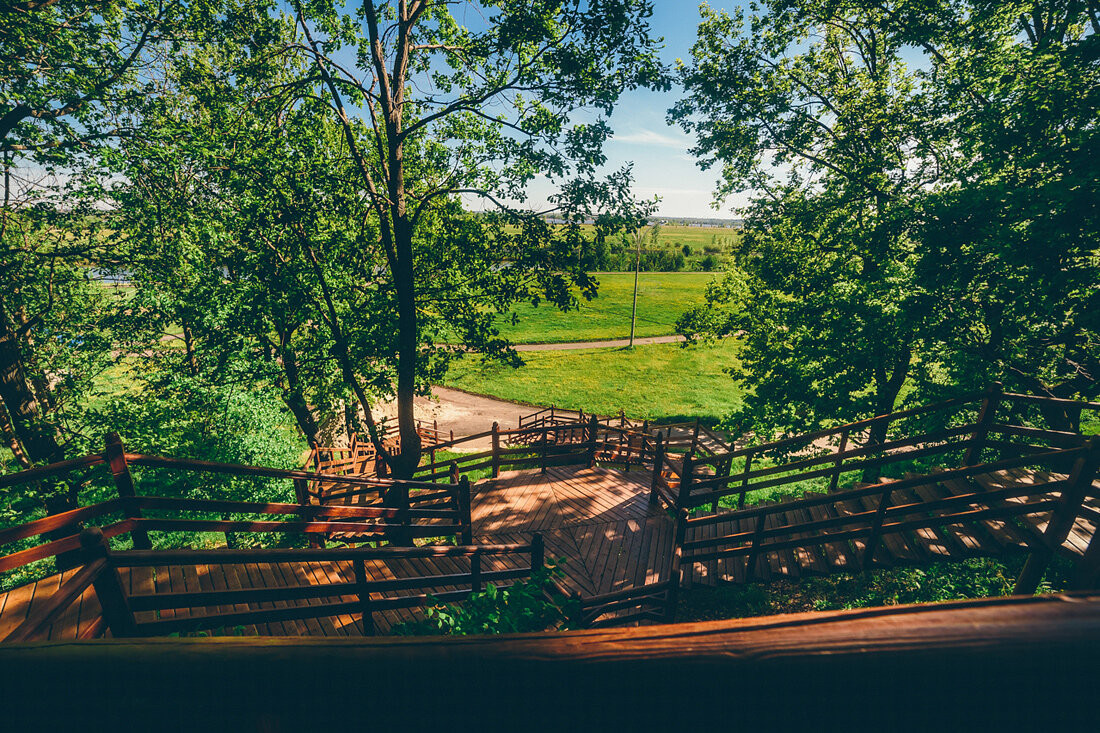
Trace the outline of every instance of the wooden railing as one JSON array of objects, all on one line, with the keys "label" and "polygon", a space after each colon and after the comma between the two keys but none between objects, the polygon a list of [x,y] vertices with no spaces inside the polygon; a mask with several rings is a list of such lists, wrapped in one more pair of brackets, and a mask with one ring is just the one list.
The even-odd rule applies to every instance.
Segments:
[{"label": "wooden railing", "polygon": [[[150,532],[223,532],[229,545],[238,533],[272,532],[287,535],[306,534],[315,544],[331,533],[352,533],[363,539],[383,540],[395,532],[405,537],[428,538],[454,535],[469,540],[471,523],[468,480],[446,484],[388,480],[356,476],[338,477],[345,494],[326,494],[324,503],[309,487],[310,482],[321,483],[335,481],[334,477],[310,472],[126,453],[117,435],[111,435],[103,454],[91,455],[0,477],[0,489],[68,474],[78,470],[107,464],[117,492],[117,497],[0,530],[0,547],[45,537],[47,541],[0,556],[0,572],[6,572],[45,558],[57,557],[59,567],[72,567],[76,562],[66,558],[80,549],[77,535],[84,523],[111,516],[112,520],[101,528],[108,539],[129,533],[135,549],[151,549]],[[130,469],[134,466],[198,473],[215,473],[243,477],[262,477],[289,480],[294,486],[297,504],[138,496]],[[397,485],[409,491],[409,508],[392,508],[374,504],[348,503],[341,499],[381,495]],[[227,519],[231,515],[260,515],[264,518]]]},{"label": "wooden railing", "polygon": [[[746,576],[752,578],[758,557],[776,550],[813,547],[833,542],[862,541],[864,545],[860,566],[866,570],[874,566],[874,555],[884,537],[894,534],[982,520],[1003,520],[1050,511],[1075,517],[1081,512],[1094,514],[1080,504],[1088,494],[1095,469],[1070,476],[1043,473],[1052,463],[1067,460],[1095,463],[1100,456],[1100,444],[1094,446],[1054,451],[871,485],[830,494],[820,494],[782,503],[687,518],[684,522],[687,534],[701,536],[700,527],[737,522],[754,528],[722,536],[690,540],[684,543],[684,563],[696,563],[723,558],[745,558]],[[919,492],[922,487],[950,481],[970,485],[970,491],[937,500],[912,502],[894,497],[904,491]],[[987,488],[973,481],[976,477],[1025,467],[1041,471],[1028,483],[1012,483],[1001,488]],[[870,508],[855,513],[814,512],[815,507],[832,507],[839,501],[862,503]],[[782,517],[805,510],[817,520],[789,523]],[[1067,538],[1031,537],[1031,544],[1036,548],[1049,542],[1059,545]]]},{"label": "wooden railing", "polygon": [[[988,391],[763,444],[752,445],[722,454],[699,456],[689,452],[680,468],[685,478],[678,487],[677,506],[692,508],[710,504],[714,510],[722,497],[736,496],[739,509],[749,492],[823,479],[822,490],[834,491],[854,472],[865,481],[875,481],[887,468],[898,464],[919,466],[918,461],[936,456],[928,465],[975,465],[984,453],[1012,457],[1080,446],[1085,441],[1081,434],[1021,424],[1020,406],[1062,401],[1042,397],[1003,393],[996,387]],[[1099,409],[1099,403],[1071,403],[1079,409]],[[877,433],[886,437],[879,442],[871,438]],[[739,462],[740,471],[731,470]]]},{"label": "wooden railing", "polygon": [[[385,465],[380,462],[373,441],[364,439],[356,433],[352,433],[348,445],[340,447],[315,447],[310,451],[305,463],[307,469],[311,468],[316,472],[332,475],[378,475],[385,476]],[[414,424],[421,441],[422,449],[434,453],[438,445],[454,438],[453,431],[448,432],[440,429],[436,420],[430,423],[417,419]],[[387,422],[379,426],[379,435],[383,445],[389,450],[397,452],[400,448],[400,440],[399,429],[396,423]]]},{"label": "wooden railing", "polygon": [[[536,533],[531,543],[449,547],[300,549],[113,551],[108,546],[108,534],[98,527],[81,530],[78,539],[85,564],[4,641],[36,640],[88,588],[93,586],[102,610],[103,623],[95,628],[101,633],[104,628],[117,638],[160,636],[173,633],[275,623],[285,621],[345,615],[359,615],[365,635],[373,635],[375,612],[417,607],[431,603],[461,601],[487,584],[524,579],[541,568],[545,559],[542,537]],[[119,573],[119,568],[337,562],[350,563],[355,582],[312,583],[212,590],[131,593]],[[469,572],[429,574],[376,580],[369,576],[367,562],[394,562],[442,557],[468,559]],[[530,558],[526,566],[500,570],[482,570],[482,558],[523,554]],[[470,587],[408,595],[385,595],[393,591],[425,590],[466,585]],[[269,607],[225,612],[218,608],[260,604]],[[154,612],[155,620],[139,620],[141,612]],[[168,615],[163,612],[185,609],[188,615]],[[320,601],[288,606],[291,601]],[[195,616],[195,609],[208,609]]]}]

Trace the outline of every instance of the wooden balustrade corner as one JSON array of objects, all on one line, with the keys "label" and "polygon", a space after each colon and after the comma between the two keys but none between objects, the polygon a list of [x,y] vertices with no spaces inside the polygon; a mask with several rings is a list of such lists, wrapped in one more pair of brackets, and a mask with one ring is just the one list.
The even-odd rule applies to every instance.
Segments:
[{"label": "wooden balustrade corner", "polygon": [[830,479],[828,492],[834,492],[838,489],[839,481],[842,472],[845,451],[846,451],[849,439],[849,430],[844,430],[841,434],[841,440],[838,446],[835,463],[835,469]]},{"label": "wooden balustrade corner", "polygon": [[664,434],[663,431],[658,431],[656,437],[654,466],[651,479],[650,504],[655,503],[659,500],[659,483],[662,479],[662,470],[665,459]]},{"label": "wooden balustrade corner", "polygon": [[1064,490],[1043,535],[1043,540],[1038,547],[1033,547],[1017,581],[1014,595],[1033,595],[1057,549],[1065,542],[1075,522],[1080,509],[1100,469],[1100,436],[1093,436],[1087,442],[1085,451],[1075,462]]},{"label": "wooden balustrade corner", "polygon": [[91,527],[80,531],[79,541],[88,563],[101,559],[106,560],[106,564],[93,580],[93,585],[107,627],[116,638],[134,637],[137,633],[137,626],[133,611],[130,607],[126,591],[117,568],[112,561],[108,541],[99,527]]},{"label": "wooden balustrade corner", "polygon": [[588,433],[586,437],[586,457],[587,467],[591,468],[595,466],[596,460],[597,445],[599,426],[598,418],[593,414],[587,423],[588,427]]},{"label": "wooden balustrade corner", "polygon": [[493,478],[498,478],[500,474],[500,427],[498,422],[494,422],[492,426],[491,436],[492,446],[492,453],[491,474]]},{"label": "wooden balustrade corner", "polygon": [[890,498],[894,490],[887,488],[880,494],[879,502],[874,515],[871,528],[860,562],[862,570],[867,574],[873,569],[874,555],[879,543],[882,532],[882,528],[886,513],[890,505]]},{"label": "wooden balustrade corner", "polygon": [[995,422],[995,417],[1003,392],[1003,385],[999,382],[994,382],[986,392],[983,398],[973,434],[968,443],[967,451],[964,458],[964,465],[977,465],[991,426]]},{"label": "wooden balustrade corner", "polygon": [[752,463],[755,453],[751,450],[745,454],[745,461],[742,475],[742,479],[737,506],[739,510],[744,508],[746,497],[749,487],[749,479]]},{"label": "wooden balustrade corner", "polygon": [[[473,545],[472,528],[472,508],[470,480],[468,476],[464,475],[457,481],[457,492],[460,515],[460,523],[462,527],[460,540],[463,545]],[[457,465],[452,463],[452,472],[457,475]]]},{"label": "wooden balustrade corner", "polygon": [[544,539],[542,533],[537,532],[532,535],[531,550],[531,572],[534,573],[543,569],[545,561],[545,552]]},{"label": "wooden balustrade corner", "polygon": [[676,497],[676,507],[681,508],[686,507],[690,501],[695,468],[694,461],[693,452],[690,448],[684,455],[682,463],[682,467],[679,486]]},{"label": "wooden balustrade corner", "polygon": [[[126,457],[124,448],[121,438],[117,432],[112,432],[107,435],[104,457],[108,464],[119,496],[124,500],[131,499],[136,496],[133,480]],[[131,539],[135,549],[151,549],[152,544],[147,532],[142,529],[135,529],[131,534]],[[141,518],[140,509],[133,507],[130,517]]]},{"label": "wooden balustrade corner", "polygon": [[352,564],[354,569],[355,580],[357,587],[357,592],[360,608],[361,623],[363,627],[364,636],[373,636],[376,632],[371,604],[369,586],[364,559],[355,559]]}]

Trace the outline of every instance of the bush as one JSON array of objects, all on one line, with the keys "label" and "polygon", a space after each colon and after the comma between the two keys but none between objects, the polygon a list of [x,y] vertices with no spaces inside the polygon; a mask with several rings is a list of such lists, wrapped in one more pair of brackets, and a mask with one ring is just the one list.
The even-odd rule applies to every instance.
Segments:
[{"label": "bush", "polygon": [[433,605],[425,609],[426,618],[395,625],[390,632],[395,635],[410,636],[434,636],[536,632],[559,628],[567,624],[573,603],[557,590],[555,580],[564,574],[557,563],[549,563],[525,581],[501,588],[489,583],[483,591],[471,594],[462,604]]},{"label": "bush", "polygon": [[693,254],[693,248],[688,244],[684,244],[681,249],[686,258]]},{"label": "bush", "polygon": [[718,269],[720,264],[719,259],[712,254],[709,254],[700,261],[700,267],[703,271],[710,272]]}]

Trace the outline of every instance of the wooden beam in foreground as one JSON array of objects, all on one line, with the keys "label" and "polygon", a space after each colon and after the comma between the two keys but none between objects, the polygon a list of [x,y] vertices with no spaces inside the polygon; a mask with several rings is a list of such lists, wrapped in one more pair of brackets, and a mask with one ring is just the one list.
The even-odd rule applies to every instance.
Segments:
[{"label": "wooden beam in foreground", "polygon": [[0,727],[8,730],[99,729],[130,730],[397,730],[682,730],[733,731],[768,725],[767,729],[926,730],[1055,729],[1096,730],[1100,664],[1100,593],[1008,599],[555,634],[453,638],[286,639],[266,638],[168,639],[1,645],[0,650]]}]

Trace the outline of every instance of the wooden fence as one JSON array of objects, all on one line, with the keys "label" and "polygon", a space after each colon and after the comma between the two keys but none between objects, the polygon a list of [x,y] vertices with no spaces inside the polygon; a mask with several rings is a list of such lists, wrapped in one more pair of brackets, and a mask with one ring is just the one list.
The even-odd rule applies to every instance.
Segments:
[{"label": "wooden fence", "polygon": [[[1100,410],[1100,404],[1008,393],[996,385],[991,390],[810,433],[725,451],[712,450],[723,439],[697,423],[653,428],[610,421],[552,408],[522,418],[518,430],[501,430],[497,424],[487,433],[447,442],[452,450],[466,441],[490,437],[492,449],[464,456],[447,464],[427,463],[416,475],[426,482],[469,470],[541,469],[556,465],[598,463],[651,471],[651,497],[679,516],[677,549],[683,540],[683,563],[709,562],[720,558],[742,558],[750,576],[758,558],[772,551],[857,540],[864,545],[862,567],[873,567],[876,549],[895,534],[982,520],[1005,520],[1055,511],[1055,528],[1030,543],[1038,564],[1049,546],[1060,544],[1076,516],[1100,521],[1100,513],[1082,504],[1091,494],[1098,449],[1079,433],[1044,426],[1042,413],[1053,409],[1079,417],[1082,410]],[[774,505],[745,509],[746,496],[759,490],[824,493]],[[904,491],[916,493],[942,481],[958,481],[972,488],[950,497],[915,502],[901,498]],[[1027,482],[995,489],[984,487],[975,479],[992,473],[1023,470],[1032,476]],[[753,530],[703,538],[704,528],[734,521],[753,525]],[[872,507],[855,513],[835,509],[840,501],[859,501]],[[779,517],[790,510],[814,519],[790,524]],[[1100,567],[1100,547],[1082,565]],[[881,479],[888,473],[917,476],[898,481]],[[1019,586],[1026,590],[1035,571],[1030,569]],[[736,501],[736,509],[723,510],[726,499]],[[945,473],[930,473],[932,468],[953,467]],[[594,606],[581,614],[593,621]],[[615,597],[608,602],[625,604],[628,599]],[[706,506],[710,515],[692,516]]]},{"label": "wooden fence", "polygon": [[[421,538],[453,535],[468,536],[470,531],[468,483],[440,484],[351,476],[339,478],[342,485],[350,486],[349,493],[381,493],[395,486],[403,486],[413,498],[409,508],[393,508],[377,505],[360,506],[333,502],[315,504],[308,483],[332,480],[327,474],[126,453],[117,435],[110,436],[104,454],[95,454],[0,477],[0,489],[63,475],[104,464],[109,468],[118,497],[0,530],[0,547],[36,538],[47,541],[0,556],[0,573],[49,557],[63,558],[81,548],[77,537],[84,523],[109,517],[115,520],[101,528],[107,539],[129,534],[135,549],[151,549],[150,532],[225,532],[228,545],[238,533],[304,534],[316,540],[331,533],[349,532],[365,539],[383,540],[394,531]],[[132,466],[282,479],[294,482],[297,504],[139,496],[130,470]],[[260,515],[265,518],[227,519],[230,515]]]},{"label": "wooden fence", "polygon": [[[499,583],[527,577],[541,568],[544,554],[541,535],[535,535],[531,544],[397,548],[270,549],[234,550],[135,550],[116,552],[108,547],[108,533],[97,527],[82,529],[78,537],[84,565],[3,641],[14,642],[36,639],[91,586],[102,608],[102,624],[93,626],[92,635],[108,630],[115,638],[162,636],[167,634],[343,615],[359,615],[365,635],[374,635],[374,613],[442,602],[457,602],[482,589],[487,582]],[[275,563],[304,564],[323,562],[350,562],[356,581],[231,588],[214,590],[135,593],[128,591],[119,572],[120,568],[255,564],[269,567]],[[372,561],[393,562],[443,557],[469,559],[471,569],[465,573],[441,573],[372,581],[365,564]],[[516,554],[530,556],[527,567],[482,571],[482,558]],[[424,590],[465,585],[470,588],[410,595],[384,596],[389,591]],[[276,607],[272,604],[289,601],[322,601]],[[223,612],[221,608],[245,605],[247,610]],[[157,618],[143,621],[137,616],[149,611]],[[187,616],[164,613],[186,609]],[[196,616],[195,609],[207,609]]]}]

